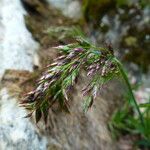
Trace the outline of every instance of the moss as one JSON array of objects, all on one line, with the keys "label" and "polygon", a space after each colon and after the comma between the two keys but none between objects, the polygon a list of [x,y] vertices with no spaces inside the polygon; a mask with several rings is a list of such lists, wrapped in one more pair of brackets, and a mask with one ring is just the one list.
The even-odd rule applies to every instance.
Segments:
[{"label": "moss", "polygon": [[128,36],[130,37],[126,37],[125,40],[125,44],[128,46],[137,46],[137,38],[132,36]]},{"label": "moss", "polygon": [[100,26],[100,28],[101,32],[106,33],[108,32],[109,28],[110,27],[106,24],[103,24],[103,22]]},{"label": "moss", "polygon": [[[150,58],[150,52],[149,50],[150,46],[148,41],[145,36],[150,34],[150,29],[147,27],[143,27],[143,29],[139,29],[135,26],[134,26],[130,28],[127,34],[122,40],[121,44],[123,49],[129,49],[129,53],[128,53],[124,56],[124,60],[126,61],[133,62],[139,65],[141,69],[145,72],[147,72],[150,65],[150,61],[149,56]],[[129,35],[131,36],[128,36]]]},{"label": "moss", "polygon": [[91,21],[96,24],[97,24],[97,23],[103,15],[104,14],[111,8],[114,8],[115,6],[115,0],[83,0],[83,7],[84,15],[87,21]]}]

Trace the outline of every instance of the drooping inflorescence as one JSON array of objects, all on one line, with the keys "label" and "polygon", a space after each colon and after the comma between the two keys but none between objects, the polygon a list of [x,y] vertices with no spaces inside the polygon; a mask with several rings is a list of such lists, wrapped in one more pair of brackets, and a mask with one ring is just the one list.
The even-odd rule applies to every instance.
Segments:
[{"label": "drooping inflorescence", "polygon": [[110,80],[118,74],[118,69],[116,64],[114,60],[114,56],[112,52],[109,48],[102,48],[96,47],[92,45],[88,42],[82,39],[77,39],[77,43],[61,46],[55,48],[58,49],[64,54],[56,59],[54,63],[47,66],[47,70],[43,73],[42,77],[38,81],[37,86],[34,90],[27,94],[22,102],[23,106],[32,110],[31,115],[35,110],[36,122],[38,122],[43,115],[45,122],[46,122],[48,115],[48,111],[57,101],[60,105],[63,110],[69,111],[69,99],[68,94],[71,88],[77,83],[80,72],[83,68],[87,73],[88,78],[89,76],[89,82],[86,87],[82,90],[83,96],[85,96],[84,105],[85,112],[93,103],[93,101],[96,97],[98,92],[102,86],[104,84]]}]

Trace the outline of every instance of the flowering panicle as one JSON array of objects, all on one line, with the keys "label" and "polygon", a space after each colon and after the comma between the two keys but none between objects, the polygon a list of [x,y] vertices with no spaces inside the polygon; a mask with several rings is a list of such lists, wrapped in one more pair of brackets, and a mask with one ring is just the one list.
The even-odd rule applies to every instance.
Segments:
[{"label": "flowering panicle", "polygon": [[37,81],[37,86],[34,90],[27,94],[22,103],[25,107],[35,112],[36,123],[43,117],[46,123],[48,115],[48,111],[57,101],[63,110],[69,111],[69,100],[68,93],[72,87],[76,84],[81,69],[85,69],[90,80],[88,85],[82,90],[83,96],[86,96],[86,100],[84,102],[84,109],[85,111],[92,106],[94,100],[97,96],[98,91],[102,86],[104,84],[111,79],[118,73],[118,69],[115,63],[113,53],[107,48],[103,48],[95,47],[86,41],[82,39],[77,39],[77,43],[61,46],[55,47],[63,53],[63,55],[55,59],[55,62],[47,66],[47,70],[43,73],[42,77]]}]

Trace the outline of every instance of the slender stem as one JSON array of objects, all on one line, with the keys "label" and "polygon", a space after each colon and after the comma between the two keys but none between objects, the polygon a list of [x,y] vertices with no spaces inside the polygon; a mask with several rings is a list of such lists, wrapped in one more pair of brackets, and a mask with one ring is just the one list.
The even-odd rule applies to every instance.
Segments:
[{"label": "slender stem", "polygon": [[124,70],[122,65],[118,59],[114,58],[117,63],[118,67],[123,78],[127,86],[131,99],[133,104],[139,115],[141,122],[141,123],[144,127],[144,119],[142,114],[137,103],[135,98],[130,84],[126,73]]}]

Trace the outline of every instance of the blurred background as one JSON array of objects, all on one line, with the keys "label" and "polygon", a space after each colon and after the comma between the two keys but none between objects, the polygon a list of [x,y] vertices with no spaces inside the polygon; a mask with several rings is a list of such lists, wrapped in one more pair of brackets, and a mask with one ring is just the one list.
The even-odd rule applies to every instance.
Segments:
[{"label": "blurred background", "polygon": [[[51,47],[67,44],[75,41],[74,36],[81,35],[87,38],[97,46],[104,46],[111,44],[114,49],[116,57],[123,62],[125,68],[128,72],[128,75],[134,89],[134,93],[138,103],[148,102],[150,99],[150,0],[0,0],[0,149],[3,150],[89,150],[121,150],[148,149],[148,146],[139,146],[135,145],[136,141],[142,138],[140,132],[130,132],[126,130],[116,131],[115,140],[112,136],[112,132],[108,127],[108,123],[111,119],[113,112],[118,108],[123,107],[123,103],[127,96],[122,94],[125,88],[123,84],[111,82],[102,93],[100,98],[95,102],[93,107],[84,115],[81,106],[82,95],[78,91],[88,79],[83,77],[75,91],[72,95],[71,115],[67,115],[59,110],[56,109],[50,110],[50,117],[47,126],[41,121],[37,126],[34,122],[34,118],[23,118],[29,111],[19,106],[19,102],[25,93],[33,89],[36,84],[36,80],[42,72],[44,67],[51,63],[59,55],[57,51]],[[146,131],[150,138],[150,129]]]}]

